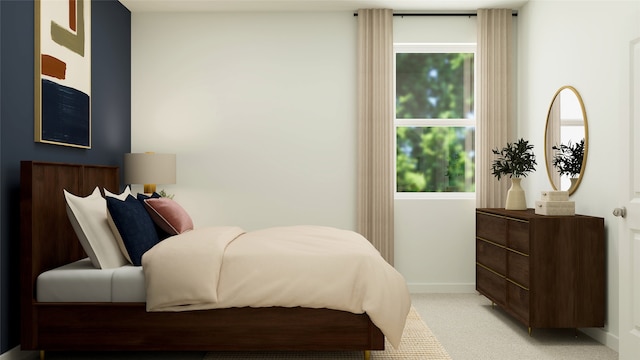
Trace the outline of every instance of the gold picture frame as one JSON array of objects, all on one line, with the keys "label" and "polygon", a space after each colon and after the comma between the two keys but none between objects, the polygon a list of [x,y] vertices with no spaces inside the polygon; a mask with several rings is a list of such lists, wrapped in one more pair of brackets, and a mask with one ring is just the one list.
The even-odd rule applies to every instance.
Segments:
[{"label": "gold picture frame", "polygon": [[91,0],[36,0],[34,4],[35,60],[35,100],[34,109],[35,113],[34,140],[37,142],[91,149]]}]

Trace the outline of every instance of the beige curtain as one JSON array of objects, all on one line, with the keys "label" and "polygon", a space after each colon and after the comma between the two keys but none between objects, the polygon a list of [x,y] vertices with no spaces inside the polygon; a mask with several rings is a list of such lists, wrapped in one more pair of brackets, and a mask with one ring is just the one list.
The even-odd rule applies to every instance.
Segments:
[{"label": "beige curtain", "polygon": [[[561,107],[559,93],[556,101],[554,100],[549,110],[548,119],[546,130],[545,149],[545,162],[551,164],[555,150],[552,149],[552,146],[560,145],[561,141],[561,119],[560,115]],[[550,165],[549,177],[552,183],[556,186],[557,190],[561,190],[561,177],[558,171]]]},{"label": "beige curtain", "polygon": [[501,149],[506,143],[515,141],[515,125],[513,101],[513,77],[512,60],[513,54],[512,31],[512,9],[479,9],[478,14],[477,71],[477,82],[478,90],[477,94],[476,143],[476,207],[504,207],[510,180],[503,178],[499,182],[491,173],[491,165],[495,157],[491,150],[497,148]]},{"label": "beige curtain", "polygon": [[392,9],[363,9],[358,11],[358,114],[357,231],[367,238],[378,249],[385,260],[393,266],[394,254],[394,159],[393,68]]}]

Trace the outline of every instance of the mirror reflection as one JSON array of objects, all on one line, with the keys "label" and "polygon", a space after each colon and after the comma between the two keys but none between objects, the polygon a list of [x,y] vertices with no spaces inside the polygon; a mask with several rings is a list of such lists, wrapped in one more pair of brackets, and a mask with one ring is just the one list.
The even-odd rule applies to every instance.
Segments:
[{"label": "mirror reflection", "polygon": [[583,101],[577,90],[570,86],[563,86],[555,93],[548,111],[545,133],[545,155],[547,171],[553,190],[566,190],[571,195],[578,187],[582,179],[586,164],[588,141],[588,132],[587,119]]}]

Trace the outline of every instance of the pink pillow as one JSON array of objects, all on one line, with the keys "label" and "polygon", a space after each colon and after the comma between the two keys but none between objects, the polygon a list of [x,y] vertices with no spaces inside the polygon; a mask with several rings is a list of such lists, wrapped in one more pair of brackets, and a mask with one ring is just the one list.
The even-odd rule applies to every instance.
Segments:
[{"label": "pink pillow", "polygon": [[143,201],[152,219],[159,227],[170,235],[175,235],[180,234],[186,231],[193,230],[194,226],[192,220],[186,211],[178,203],[171,199],[167,198],[150,198]]}]

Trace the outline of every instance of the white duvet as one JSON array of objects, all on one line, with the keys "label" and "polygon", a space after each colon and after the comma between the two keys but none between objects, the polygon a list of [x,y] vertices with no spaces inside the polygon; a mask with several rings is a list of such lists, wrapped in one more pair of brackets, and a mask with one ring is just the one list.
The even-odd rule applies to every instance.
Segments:
[{"label": "white duvet", "polygon": [[291,307],[327,308],[358,313],[366,313],[381,330],[394,347],[398,347],[411,302],[406,283],[402,275],[386,262],[368,240],[355,232],[320,226],[289,226],[246,232],[237,227],[212,227],[197,229],[164,240],[145,253],[142,259],[143,270],[145,275],[148,311],[179,311],[233,307],[268,307],[272,306]]}]

